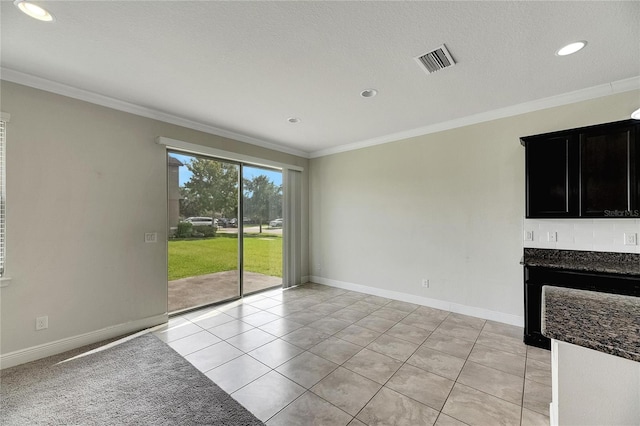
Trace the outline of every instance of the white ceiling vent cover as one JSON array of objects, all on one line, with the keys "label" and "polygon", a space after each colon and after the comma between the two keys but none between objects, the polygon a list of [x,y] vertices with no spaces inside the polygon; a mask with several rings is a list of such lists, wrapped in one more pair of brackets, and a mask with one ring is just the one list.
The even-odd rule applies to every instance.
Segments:
[{"label": "white ceiling vent cover", "polygon": [[434,50],[414,58],[422,68],[430,74],[445,68],[455,65],[455,62],[444,44]]}]

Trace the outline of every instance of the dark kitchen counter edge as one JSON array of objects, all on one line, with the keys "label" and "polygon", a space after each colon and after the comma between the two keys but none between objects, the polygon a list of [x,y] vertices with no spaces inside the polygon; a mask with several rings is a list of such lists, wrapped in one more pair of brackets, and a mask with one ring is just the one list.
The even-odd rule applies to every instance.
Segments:
[{"label": "dark kitchen counter edge", "polygon": [[551,286],[544,286],[542,301],[542,334],[546,337],[570,343],[634,361],[640,363],[640,297],[629,296]]},{"label": "dark kitchen counter edge", "polygon": [[601,252],[587,251],[565,250],[547,249],[525,248],[524,250],[523,265],[533,267],[542,267],[576,271],[606,273],[636,276],[640,276],[640,254],[634,253]]}]

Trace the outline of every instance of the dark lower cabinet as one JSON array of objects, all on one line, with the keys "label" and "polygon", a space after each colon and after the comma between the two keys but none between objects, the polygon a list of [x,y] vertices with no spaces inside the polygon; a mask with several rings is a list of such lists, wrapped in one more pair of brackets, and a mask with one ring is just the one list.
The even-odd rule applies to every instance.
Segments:
[{"label": "dark lower cabinet", "polygon": [[541,328],[542,287],[546,285],[635,296],[640,296],[640,276],[634,275],[597,273],[542,267],[524,266],[524,275],[525,317],[524,343],[533,346],[549,349],[551,340],[542,335]]},{"label": "dark lower cabinet", "polygon": [[640,217],[640,172],[637,168],[640,157],[640,123],[634,119],[625,121],[520,138],[526,150],[526,218],[569,218]]},{"label": "dark lower cabinet", "polygon": [[550,340],[541,334],[541,311],[542,301],[541,299],[542,285],[531,283],[527,283],[525,280],[525,317],[524,340],[525,344],[546,349],[550,349]]}]

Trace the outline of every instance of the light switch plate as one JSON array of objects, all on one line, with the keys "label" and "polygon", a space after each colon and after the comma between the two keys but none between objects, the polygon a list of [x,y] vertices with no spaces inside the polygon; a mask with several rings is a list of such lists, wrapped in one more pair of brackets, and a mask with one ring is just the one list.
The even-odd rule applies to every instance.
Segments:
[{"label": "light switch plate", "polygon": [[551,231],[549,232],[548,233],[548,241],[551,242],[557,242],[557,232],[555,231]]},{"label": "light switch plate", "polygon": [[145,233],[145,243],[156,243],[157,241],[157,233]]},{"label": "light switch plate", "polygon": [[534,239],[534,231],[530,230],[526,230],[528,231],[525,231],[524,240],[527,241],[533,241]]},{"label": "light switch plate", "polygon": [[48,316],[42,316],[36,318],[35,328],[38,332],[38,330],[43,330],[48,328]]}]

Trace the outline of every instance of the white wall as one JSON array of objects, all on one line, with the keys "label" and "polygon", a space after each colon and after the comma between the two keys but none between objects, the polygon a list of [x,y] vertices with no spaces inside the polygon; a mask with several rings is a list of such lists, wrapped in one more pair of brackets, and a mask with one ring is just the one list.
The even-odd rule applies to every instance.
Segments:
[{"label": "white wall", "polygon": [[[309,160],[235,141],[2,81],[0,110],[11,115],[7,130],[7,255],[6,274],[12,278],[9,286],[0,289],[1,349],[4,367],[9,356],[31,351],[37,356],[39,348],[61,349],[91,339],[105,336],[95,331],[114,329],[114,333],[126,329],[128,324],[158,323],[167,317],[167,255],[166,242],[167,201],[165,148],[154,142],[158,135],[306,168]],[[35,331],[35,317],[49,315],[48,330]],[[157,232],[160,243],[144,244],[144,232]],[[308,254],[306,248],[303,252],[303,275],[307,275]],[[303,227],[303,246],[308,248],[308,230]],[[307,217],[308,199],[303,201],[303,217]],[[308,183],[305,171],[303,186],[306,198]]]},{"label": "white wall", "polygon": [[[345,287],[361,286],[373,293],[402,295],[403,299],[440,306],[451,304],[457,310],[522,325],[523,310],[522,267],[518,264],[523,253],[524,193],[524,150],[519,141],[519,137],[558,130],[625,119],[638,107],[639,91],[634,91],[607,97],[554,108],[311,160],[310,186],[311,192],[310,268],[313,280]],[[430,279],[430,288],[422,288],[422,278]]]}]

